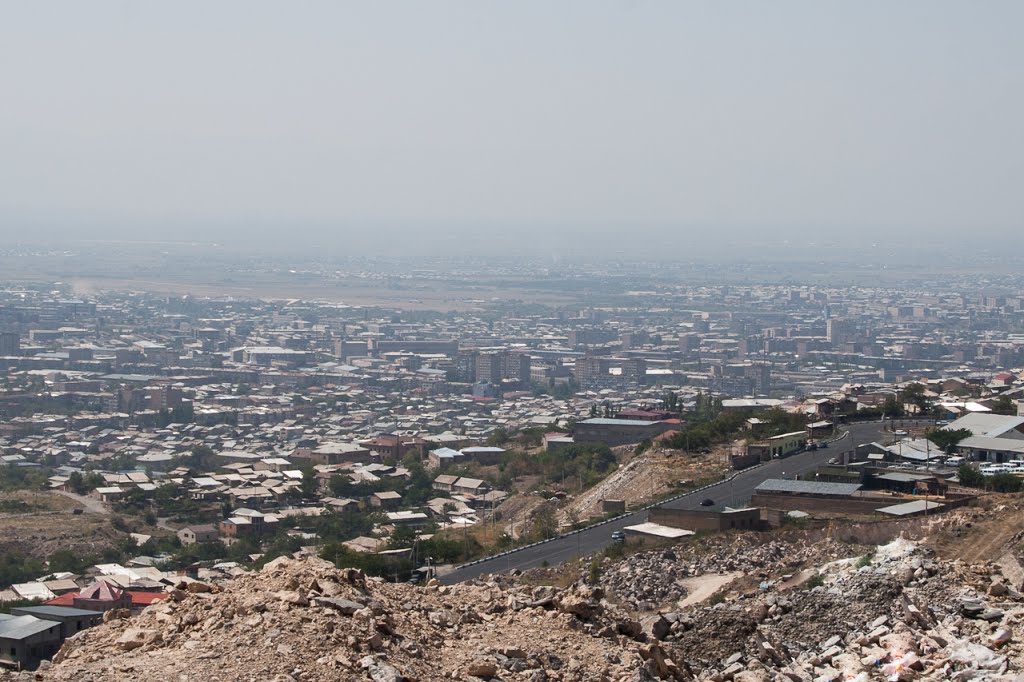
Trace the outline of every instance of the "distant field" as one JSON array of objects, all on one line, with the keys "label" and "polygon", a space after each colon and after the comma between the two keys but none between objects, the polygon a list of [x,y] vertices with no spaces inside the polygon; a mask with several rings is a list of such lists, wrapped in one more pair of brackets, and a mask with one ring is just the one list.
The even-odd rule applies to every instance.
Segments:
[{"label": "distant field", "polygon": [[0,508],[9,511],[0,511],[0,554],[14,551],[38,558],[43,560],[58,549],[67,549],[79,554],[92,554],[112,545],[124,535],[111,528],[109,517],[87,511],[79,515],[74,515],[73,510],[81,506],[74,500],[51,493],[22,491],[0,493]]},{"label": "distant field", "polygon": [[565,266],[564,271],[550,261],[521,268],[507,260],[493,266],[479,259],[464,261],[454,256],[430,260],[388,261],[355,255],[337,261],[311,253],[298,255],[270,250],[259,252],[201,243],[83,241],[48,247],[18,247],[0,251],[0,277],[9,284],[47,286],[63,283],[79,295],[133,291],[179,296],[320,300],[359,306],[377,306],[415,311],[468,311],[486,307],[495,300],[554,306],[578,304],[627,307],[644,304],[642,300],[624,297],[625,291],[652,291],[651,300],[679,285],[756,284],[851,286],[919,286],[925,289],[998,289],[1016,285],[1020,271],[995,258],[928,258],[919,250],[824,251],[820,254],[767,252],[758,258],[730,256],[717,259],[682,253],[680,261],[666,265],[664,253],[652,252],[652,264],[641,262],[609,263],[607,272],[600,266]]}]

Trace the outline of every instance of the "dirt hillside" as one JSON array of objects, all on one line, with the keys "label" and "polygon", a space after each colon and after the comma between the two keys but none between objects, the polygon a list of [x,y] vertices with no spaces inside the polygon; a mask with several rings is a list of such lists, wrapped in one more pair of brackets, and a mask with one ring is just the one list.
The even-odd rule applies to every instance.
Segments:
[{"label": "dirt hillside", "polygon": [[618,560],[605,557],[519,576],[494,576],[455,587],[390,584],[313,558],[276,560],[261,571],[214,585],[181,583],[166,602],[154,605],[135,618],[117,618],[69,639],[53,664],[35,673],[11,674],[11,679],[107,682],[127,680],[266,680],[287,681],[370,680],[381,682],[444,680],[608,681],[695,680],[745,682],[909,680],[1019,680],[1024,670],[1024,574],[1011,543],[997,543],[1001,557],[964,558],[987,547],[956,536],[956,525],[1000,528],[1005,516],[1022,508],[1019,495],[929,520],[931,537],[900,536],[905,522],[850,529],[850,536],[886,538],[877,547],[843,541],[821,529],[699,537],[679,545],[635,550]]}]

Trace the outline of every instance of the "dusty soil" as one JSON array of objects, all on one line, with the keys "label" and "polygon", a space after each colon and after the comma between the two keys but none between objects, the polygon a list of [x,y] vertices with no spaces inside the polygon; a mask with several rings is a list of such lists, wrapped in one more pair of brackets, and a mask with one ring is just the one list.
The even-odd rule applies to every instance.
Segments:
[{"label": "dusty soil", "polygon": [[709,574],[681,580],[681,585],[687,591],[687,596],[678,602],[678,607],[685,607],[701,603],[709,598],[721,589],[745,574],[739,572],[732,572],[723,574]]},{"label": "dusty soil", "polygon": [[960,559],[968,563],[992,561],[1007,550],[1020,557],[1024,550],[1024,502],[1019,495],[987,495],[972,505],[934,518],[931,523],[935,524],[928,543],[940,557],[950,560]]},{"label": "dusty soil", "polygon": [[506,532],[513,537],[518,537],[529,531],[530,521],[535,511],[545,503],[544,499],[537,495],[524,495],[520,494],[509,498],[500,504],[495,510],[496,515],[500,515],[501,521],[497,524],[501,532]]},{"label": "dusty soil", "polygon": [[600,483],[571,500],[560,512],[563,523],[572,509],[582,519],[602,516],[601,506],[604,499],[624,500],[628,508],[640,506],[649,501],[683,489],[679,484],[717,476],[728,470],[722,457],[714,453],[689,455],[677,450],[652,449],[640,455],[629,455],[630,448],[620,449],[621,463],[619,468]]},{"label": "dusty soil", "polygon": [[43,560],[58,549],[68,549],[76,553],[91,554],[111,546],[124,535],[111,526],[109,517],[86,510],[80,515],[74,514],[72,510],[83,507],[75,500],[52,493],[24,491],[0,493],[0,502],[10,502],[3,508],[10,508],[20,502],[27,506],[26,512],[0,513],[0,554],[16,551]]}]

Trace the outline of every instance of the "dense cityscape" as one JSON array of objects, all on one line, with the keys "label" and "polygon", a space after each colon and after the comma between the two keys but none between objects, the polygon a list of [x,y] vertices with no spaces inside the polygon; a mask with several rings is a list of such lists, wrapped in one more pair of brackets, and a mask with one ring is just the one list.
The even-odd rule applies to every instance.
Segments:
[{"label": "dense cityscape", "polygon": [[[5,372],[0,403],[5,523],[2,599],[19,618],[46,618],[46,608],[81,608],[98,616],[116,604],[139,612],[182,580],[230,580],[286,556],[314,555],[397,582],[457,581],[476,574],[497,554],[507,567],[560,565],[567,542],[573,559],[646,539],[678,539],[703,528],[776,527],[797,515],[917,514],[959,505],[982,489],[1018,490],[1024,469],[1024,296],[1009,289],[927,292],[918,288],[828,287],[786,284],[696,285],[667,278],[638,281],[646,289],[621,291],[592,271],[587,303],[550,305],[513,300],[449,298],[446,311],[315,300],[104,292],[82,297],[66,286],[9,286],[0,293],[0,358]],[[738,473],[760,472],[750,494],[697,493]],[[45,651],[54,644],[24,649],[25,665]],[[856,424],[869,429],[862,443],[845,432]],[[789,460],[791,476],[764,467]],[[792,456],[812,457],[801,471]],[[67,519],[53,527],[47,515]]]}]

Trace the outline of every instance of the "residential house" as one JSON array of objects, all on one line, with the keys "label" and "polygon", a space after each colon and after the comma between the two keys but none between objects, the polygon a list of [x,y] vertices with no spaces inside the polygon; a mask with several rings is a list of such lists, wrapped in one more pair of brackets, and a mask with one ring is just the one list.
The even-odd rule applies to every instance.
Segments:
[{"label": "residential house", "polygon": [[456,494],[483,495],[490,488],[484,480],[465,477],[459,477],[452,485],[451,492]]},{"label": "residential house", "polygon": [[188,526],[177,531],[177,535],[183,545],[190,545],[205,542],[213,542],[219,540],[219,532],[217,527],[212,524],[204,524],[198,525]]},{"label": "residential house", "polygon": [[52,620],[44,620],[31,615],[0,614],[0,661],[19,669],[35,669],[42,660],[51,658],[59,649],[63,641],[60,633],[61,624]]},{"label": "residential house", "polygon": [[372,507],[384,509],[394,509],[401,505],[402,497],[398,492],[392,491],[383,491],[372,494],[369,499],[369,502]]},{"label": "residential house", "polygon": [[448,475],[441,474],[435,478],[432,485],[433,489],[445,492],[452,492],[454,485],[459,478],[458,476]]},{"label": "residential house", "polygon": [[71,605],[75,608],[79,609],[103,612],[114,609],[131,609],[131,596],[128,591],[116,586],[105,580],[95,580],[93,584],[83,589],[77,595],[70,593],[64,597],[70,596]]}]

